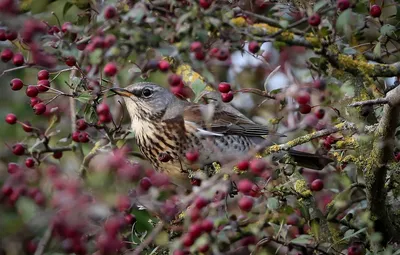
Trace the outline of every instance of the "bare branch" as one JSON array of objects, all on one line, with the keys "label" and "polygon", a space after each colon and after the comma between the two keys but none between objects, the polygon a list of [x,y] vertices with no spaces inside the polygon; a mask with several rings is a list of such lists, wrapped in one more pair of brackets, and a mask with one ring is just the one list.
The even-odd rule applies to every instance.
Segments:
[{"label": "bare branch", "polygon": [[366,105],[381,105],[389,103],[389,101],[387,99],[383,98],[377,98],[379,99],[374,99],[370,100],[355,102],[354,103],[347,105],[350,107],[354,107]]}]

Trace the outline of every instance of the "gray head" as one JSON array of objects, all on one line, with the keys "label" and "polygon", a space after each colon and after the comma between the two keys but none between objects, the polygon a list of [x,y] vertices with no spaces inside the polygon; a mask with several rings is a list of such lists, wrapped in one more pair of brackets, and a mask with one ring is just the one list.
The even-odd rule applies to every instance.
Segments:
[{"label": "gray head", "polygon": [[170,104],[175,101],[181,101],[173,94],[167,89],[153,83],[147,82],[141,82],[129,86],[125,88],[118,88],[110,89],[114,92],[123,97],[126,104],[127,109],[130,115],[132,121],[154,121],[161,120],[167,109]]}]

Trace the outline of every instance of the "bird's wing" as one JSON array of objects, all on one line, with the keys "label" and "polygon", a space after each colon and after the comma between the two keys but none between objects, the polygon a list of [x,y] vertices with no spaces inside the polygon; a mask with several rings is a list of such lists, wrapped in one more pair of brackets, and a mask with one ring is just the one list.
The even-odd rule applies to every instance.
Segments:
[{"label": "bird's wing", "polygon": [[228,135],[257,136],[261,136],[269,134],[269,130],[266,126],[260,125],[253,122],[249,119],[242,115],[242,116],[234,114],[233,113],[221,110],[217,107],[211,109],[210,105],[192,104],[186,107],[183,112],[183,117],[186,122],[197,125],[198,128],[216,135]]}]

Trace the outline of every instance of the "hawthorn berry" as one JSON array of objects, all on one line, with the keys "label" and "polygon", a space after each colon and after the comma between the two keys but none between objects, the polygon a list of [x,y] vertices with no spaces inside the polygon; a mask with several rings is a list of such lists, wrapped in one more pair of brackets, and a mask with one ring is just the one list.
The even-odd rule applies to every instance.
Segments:
[{"label": "hawthorn berry", "polygon": [[185,247],[190,247],[194,244],[194,240],[193,240],[192,236],[187,233],[188,234],[184,234],[184,236],[182,238],[182,242]]},{"label": "hawthorn berry", "polygon": [[250,52],[254,54],[258,52],[260,49],[259,43],[255,41],[251,41],[248,46]]},{"label": "hawthorn berry", "polygon": [[0,41],[6,41],[7,40],[6,35],[6,31],[4,29],[0,29]]},{"label": "hawthorn berry", "polygon": [[110,111],[109,107],[106,103],[103,103],[99,104],[96,108],[97,115],[98,114],[108,114]]},{"label": "hawthorn berry", "polygon": [[58,151],[53,153],[53,158],[58,159],[62,158],[63,154],[63,152],[62,151]]},{"label": "hawthorn berry", "polygon": [[130,208],[131,204],[131,202],[128,196],[124,195],[119,195],[117,198],[116,205],[117,209],[122,212],[128,210]]},{"label": "hawthorn berry", "polygon": [[5,120],[7,123],[12,125],[16,123],[17,122],[17,118],[15,114],[10,113],[6,115]]},{"label": "hawthorn berry", "polygon": [[107,6],[104,11],[104,17],[107,19],[112,19],[116,17],[117,15],[117,11],[115,7],[113,6]]},{"label": "hawthorn berry", "polygon": [[71,136],[72,140],[75,142],[80,142],[80,132],[78,131],[74,131]]},{"label": "hawthorn berry", "polygon": [[20,166],[18,164],[11,162],[12,163],[8,163],[7,169],[8,173],[13,174],[19,171],[20,170]]},{"label": "hawthorn berry", "polygon": [[312,26],[318,26],[321,22],[321,18],[319,14],[317,13],[316,13],[312,15],[308,18],[308,23]]},{"label": "hawthorn berry", "polygon": [[204,60],[205,58],[205,53],[202,51],[199,51],[195,52],[195,58],[200,61]]},{"label": "hawthorn berry", "polygon": [[363,250],[361,246],[360,245],[356,245],[354,244],[350,246],[349,246],[347,250],[347,254],[350,255],[361,255],[363,254]]},{"label": "hawthorn berry", "polygon": [[312,191],[319,191],[323,189],[324,188],[324,184],[322,180],[320,179],[316,179],[311,183],[311,187],[310,187]]},{"label": "hawthorn berry", "polygon": [[223,61],[227,60],[229,58],[230,54],[228,49],[222,48],[224,49],[219,49],[216,56],[218,60]]},{"label": "hawthorn berry", "polygon": [[14,154],[18,156],[20,156],[24,154],[25,153],[25,149],[23,145],[18,143],[18,144],[13,145],[12,150],[13,154]]},{"label": "hawthorn berry", "polygon": [[239,181],[237,187],[239,192],[241,192],[245,194],[247,194],[252,190],[253,184],[250,180],[246,179],[244,179]]},{"label": "hawthorn berry", "polygon": [[46,112],[46,105],[43,103],[39,103],[33,106],[34,113],[37,115],[40,115]]},{"label": "hawthorn berry", "polygon": [[182,77],[180,75],[174,74],[170,74],[168,77],[168,82],[170,86],[174,87],[178,86],[182,84]]},{"label": "hawthorn berry", "polygon": [[6,48],[8,49],[4,49],[1,53],[0,57],[3,62],[7,62],[11,60],[12,59],[14,54],[13,53],[10,49]]},{"label": "hawthorn berry", "polygon": [[76,122],[76,126],[77,130],[83,131],[84,130],[88,127],[87,124],[84,119],[78,119]]},{"label": "hawthorn berry", "polygon": [[306,104],[301,104],[299,107],[299,112],[303,114],[307,114],[311,112],[311,108],[312,109],[310,105]]},{"label": "hawthorn berry", "polygon": [[32,98],[37,96],[39,92],[38,88],[36,86],[30,85],[26,88],[26,94],[27,96]]},{"label": "hawthorn berry", "polygon": [[31,97],[30,100],[30,106],[32,107],[38,103],[42,102],[42,100],[40,98],[36,97]]},{"label": "hawthorn berry", "polygon": [[254,159],[250,161],[249,166],[250,170],[255,174],[261,174],[265,169],[267,165],[265,161],[262,159]]},{"label": "hawthorn berry", "polygon": [[158,66],[159,70],[163,72],[167,72],[169,70],[170,66],[169,62],[166,60],[160,60],[158,64]]},{"label": "hawthorn berry", "polygon": [[249,161],[247,160],[243,160],[241,161],[237,164],[237,168],[242,171],[244,171],[248,169],[249,167]]},{"label": "hawthorn berry", "polygon": [[84,143],[90,142],[89,141],[89,136],[87,132],[80,132],[79,135],[79,142]]},{"label": "hawthorn berry", "polygon": [[136,219],[135,215],[129,213],[125,215],[124,218],[125,221],[127,225],[131,225],[136,222]]},{"label": "hawthorn berry", "polygon": [[300,91],[298,95],[296,97],[296,101],[300,104],[308,104],[310,102],[310,98],[311,98],[309,93],[306,91]]},{"label": "hawthorn berry", "polygon": [[233,95],[232,91],[227,92],[229,93],[221,93],[221,100],[226,103],[227,103],[232,101],[234,97],[234,93]]},{"label": "hawthorn berry", "polygon": [[63,23],[61,27],[61,31],[64,33],[68,32],[72,27],[72,23],[70,22],[66,22],[64,23]]},{"label": "hawthorn berry", "polygon": [[205,245],[201,245],[198,249],[198,251],[202,253],[206,253],[209,249],[210,248],[208,244],[203,244]]},{"label": "hawthorn berry", "polygon": [[380,17],[381,15],[381,7],[378,5],[375,4],[371,6],[370,11],[370,15],[373,17]]},{"label": "hawthorn berry", "polygon": [[209,201],[203,197],[200,196],[196,198],[194,202],[194,206],[199,209],[201,209],[209,204]]},{"label": "hawthorn berry", "polygon": [[199,155],[198,151],[189,151],[185,153],[185,156],[188,161],[193,162],[197,161],[199,157]]},{"label": "hawthorn berry", "polygon": [[288,216],[287,215],[286,222],[289,225],[297,226],[300,222],[300,219],[298,215],[295,213],[292,214]]},{"label": "hawthorn berry", "polygon": [[204,9],[208,9],[211,5],[212,4],[212,0],[199,0],[199,5]]},{"label": "hawthorn berry", "polygon": [[105,48],[109,48],[115,44],[117,40],[116,36],[112,34],[108,34],[104,39],[104,46]]},{"label": "hawthorn berry", "polygon": [[69,56],[65,58],[65,61],[66,65],[71,67],[76,65],[76,60],[74,56]]},{"label": "hawthorn berry", "polygon": [[50,87],[50,83],[49,80],[39,80],[37,86],[38,91],[40,92],[44,92],[48,91]]},{"label": "hawthorn berry", "polygon": [[8,184],[4,184],[1,189],[1,193],[5,196],[8,196],[12,194],[13,192],[12,186]]},{"label": "hawthorn berry", "polygon": [[225,82],[221,82],[220,84],[219,82],[218,88],[219,92],[223,93],[227,93],[231,91],[231,85],[229,83]]},{"label": "hawthorn berry", "polygon": [[325,80],[319,79],[315,80],[314,79],[313,86],[313,87],[320,90],[324,90],[326,88],[326,84]]},{"label": "hawthorn berry", "polygon": [[152,185],[150,178],[146,177],[145,177],[141,179],[139,183],[141,189],[146,191],[149,190]]},{"label": "hawthorn berry", "polygon": [[254,202],[253,199],[247,196],[243,196],[243,197],[239,199],[238,204],[240,209],[247,212],[251,211]]},{"label": "hawthorn berry", "polygon": [[21,53],[17,53],[13,56],[12,60],[14,65],[17,66],[22,66],[24,63],[24,57]]},{"label": "hawthorn berry", "polygon": [[37,76],[38,80],[45,80],[49,79],[49,75],[50,75],[48,71],[46,70],[41,70],[39,71]]},{"label": "hawthorn berry", "polygon": [[198,222],[194,223],[189,227],[189,228],[188,232],[190,236],[194,239],[196,239],[201,235],[203,231],[200,223]]},{"label": "hawthorn berry", "polygon": [[192,52],[196,52],[201,51],[203,46],[201,42],[197,41],[196,42],[192,42],[190,46],[190,51]]},{"label": "hawthorn berry", "polygon": [[27,158],[25,161],[25,163],[26,167],[31,168],[33,168],[35,164],[35,162],[33,158]]},{"label": "hawthorn berry", "polygon": [[323,109],[319,109],[315,112],[315,116],[319,119],[323,119],[325,115],[325,110]]},{"label": "hawthorn berry", "polygon": [[203,231],[209,233],[213,230],[214,226],[214,225],[213,221],[212,221],[208,219],[205,219],[201,221],[201,226]]},{"label": "hawthorn berry", "polygon": [[26,121],[23,123],[22,122],[22,127],[25,132],[31,132],[33,131],[32,124],[31,126],[30,122]]},{"label": "hawthorn berry", "polygon": [[11,80],[10,83],[11,89],[15,91],[22,89],[22,88],[24,85],[21,79],[15,78]]},{"label": "hawthorn berry", "polygon": [[111,77],[116,75],[118,71],[117,65],[116,64],[112,62],[113,63],[107,63],[104,67],[103,71],[106,76],[110,76]]},{"label": "hawthorn berry", "polygon": [[350,1],[348,0],[338,0],[337,3],[337,8],[341,11],[343,11],[349,8],[350,6]]}]

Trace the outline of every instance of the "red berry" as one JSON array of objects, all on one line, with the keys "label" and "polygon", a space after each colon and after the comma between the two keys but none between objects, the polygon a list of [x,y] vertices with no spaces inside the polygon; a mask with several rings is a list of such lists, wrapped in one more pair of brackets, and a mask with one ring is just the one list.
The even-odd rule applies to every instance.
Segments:
[{"label": "red berry", "polygon": [[190,46],[190,51],[193,52],[197,52],[202,50],[202,46],[203,47],[201,42],[197,41],[196,42],[192,42]]},{"label": "red berry", "polygon": [[7,62],[12,59],[14,54],[13,53],[10,49],[4,49],[1,53],[1,58],[3,62]]},{"label": "red berry", "polygon": [[31,168],[33,168],[35,164],[35,162],[33,158],[27,158],[25,161],[25,163],[26,167]]},{"label": "red berry", "polygon": [[145,177],[141,179],[139,184],[141,189],[146,191],[149,190],[152,185],[151,180],[147,177]]},{"label": "red berry", "polygon": [[72,23],[70,22],[66,22],[62,24],[61,31],[64,33],[68,32],[71,28],[72,27]]},{"label": "red berry", "polygon": [[87,128],[87,124],[84,119],[78,119],[76,122],[76,127],[77,129],[82,131],[86,129]]},{"label": "red berry", "polygon": [[126,224],[131,225],[136,222],[136,218],[135,215],[130,214],[126,214],[124,217]]},{"label": "red berry", "polygon": [[108,114],[110,111],[109,107],[106,103],[102,103],[98,105],[96,109],[97,114]]},{"label": "red berry", "polygon": [[196,208],[201,209],[206,206],[208,205],[209,201],[203,197],[197,197],[194,202],[194,204]]},{"label": "red berry", "polygon": [[199,157],[199,153],[196,151],[187,151],[185,155],[188,161],[193,162],[197,161]]},{"label": "red berry", "polygon": [[360,245],[353,245],[355,244],[351,245],[350,248],[349,246],[347,251],[348,253],[346,254],[351,255],[362,255],[363,253],[363,251]]},{"label": "red berry", "polygon": [[204,60],[205,58],[205,53],[202,51],[199,51],[195,52],[195,58],[200,61]]},{"label": "red berry", "polygon": [[30,100],[30,106],[32,107],[38,103],[42,102],[42,100],[40,98],[36,97],[31,97]]},{"label": "red berry", "polygon": [[18,35],[17,32],[9,30],[10,31],[7,31],[5,35],[7,40],[12,41],[16,39],[17,39]]},{"label": "red berry", "polygon": [[230,54],[228,50],[226,49],[219,49],[219,50],[216,57],[217,57],[218,60],[223,61],[227,60],[228,59]]},{"label": "red berry", "polygon": [[370,15],[373,17],[379,17],[381,14],[381,7],[375,4],[371,6],[370,11]]},{"label": "red berry", "polygon": [[217,57],[219,53],[219,49],[217,48],[211,48],[209,52],[210,56],[213,57]]},{"label": "red berry", "polygon": [[200,6],[204,9],[208,9],[211,5],[212,4],[212,0],[199,0],[199,2]]},{"label": "red berry", "polygon": [[337,8],[342,11],[343,11],[349,8],[350,6],[350,1],[348,0],[338,0],[337,3]]},{"label": "red berry", "polygon": [[89,140],[89,136],[87,132],[80,132],[79,135],[79,142],[84,143],[85,143],[89,142],[90,138]]},{"label": "red berry", "polygon": [[33,105],[33,109],[36,115],[40,115],[46,112],[46,105],[43,103],[40,103],[36,104],[34,107]]},{"label": "red berry", "polygon": [[195,222],[201,217],[200,210],[195,207],[194,207],[188,212],[191,222]]},{"label": "red berry", "polygon": [[170,66],[169,62],[166,60],[160,60],[158,64],[158,66],[159,70],[163,72],[167,72],[169,70]]},{"label": "red berry", "polygon": [[190,236],[194,239],[197,239],[202,233],[202,228],[200,223],[194,223],[189,227],[189,231],[188,232]]},{"label": "red berry", "polygon": [[25,151],[25,149],[23,145],[21,144],[15,144],[12,148],[13,155],[14,154],[18,156],[23,155]]},{"label": "red berry", "polygon": [[106,36],[104,40],[104,47],[107,48],[111,47],[112,46],[116,43],[117,39],[115,35],[111,34],[110,34],[106,35]]},{"label": "red berry", "polygon": [[50,82],[47,80],[39,80],[37,86],[38,91],[41,92],[45,92],[49,90],[50,86]]},{"label": "red berry", "polygon": [[398,152],[395,156],[395,161],[398,162],[400,161],[400,152]]},{"label": "red berry", "polygon": [[240,180],[237,186],[239,192],[241,192],[245,194],[247,194],[252,190],[253,184],[250,180],[246,179],[242,179],[244,180]]},{"label": "red berry", "polygon": [[289,225],[297,226],[300,222],[300,220],[299,216],[295,213],[294,213],[290,215],[286,218],[286,223]]},{"label": "red berry", "polygon": [[258,42],[254,41],[252,41],[250,42],[248,47],[250,52],[254,54],[258,52],[260,50],[260,46],[259,46]]},{"label": "red berry", "polygon": [[46,70],[40,70],[38,73],[37,78],[38,76],[38,80],[45,80],[49,79],[49,72]]},{"label": "red berry", "polygon": [[78,131],[74,131],[76,132],[73,132],[71,136],[72,140],[76,142],[80,142],[80,132]]},{"label": "red berry", "polygon": [[29,254],[34,254],[36,251],[38,246],[38,242],[33,240],[30,240],[30,241],[26,243],[25,248],[26,252]]},{"label": "red berry", "polygon": [[258,175],[262,173],[265,169],[267,165],[265,161],[262,159],[254,159],[250,161],[249,167],[250,169],[253,173]]},{"label": "red berry", "polygon": [[86,48],[88,44],[86,43],[78,43],[80,44],[76,44],[76,48],[80,51],[86,50],[84,49]]},{"label": "red berry", "polygon": [[190,236],[187,232],[187,234],[184,234],[183,238],[182,236],[182,242],[185,247],[190,247],[194,244],[194,240],[191,235]]},{"label": "red berry", "polygon": [[32,132],[33,130],[32,126],[31,126],[30,122],[26,121],[27,122],[22,123],[22,128],[23,128],[25,132]]},{"label": "red berry", "polygon": [[185,255],[188,253],[186,253],[182,250],[174,250],[173,254],[171,255]]},{"label": "red berry", "polygon": [[212,221],[208,219],[204,219],[201,223],[201,226],[203,231],[208,233],[212,231],[214,227],[214,225],[213,221]]},{"label": "red berry", "polygon": [[322,180],[320,179],[315,179],[311,184],[311,190],[314,191],[319,191],[323,189],[324,188],[324,184]]},{"label": "red berry", "polygon": [[168,78],[168,82],[170,86],[174,87],[178,86],[182,84],[182,79],[180,75],[174,74],[170,74]]},{"label": "red berry", "polygon": [[237,164],[237,168],[242,171],[244,171],[248,169],[249,167],[249,161],[247,160],[243,160],[241,161]]},{"label": "red berry", "polygon": [[238,203],[240,209],[247,212],[251,211],[251,210],[253,206],[253,199],[247,196],[243,196],[242,199],[241,197]]},{"label": "red berry", "polygon": [[112,120],[112,116],[110,112],[106,114],[99,114],[99,122],[102,123],[110,123]]},{"label": "red berry", "polygon": [[107,19],[112,19],[117,16],[117,11],[115,7],[113,6],[107,6],[104,11],[104,17]]},{"label": "red berry", "polygon": [[4,184],[1,189],[1,193],[5,196],[8,196],[12,194],[13,192],[12,186],[8,184]]},{"label": "red berry", "polygon": [[6,31],[4,29],[0,29],[0,41],[6,41],[7,40],[6,35]]},{"label": "red berry", "polygon": [[299,106],[299,112],[303,114],[307,114],[311,112],[311,106],[307,104],[303,104]]},{"label": "red berry", "polygon": [[16,123],[17,122],[17,118],[15,114],[10,113],[6,115],[5,120],[7,123],[12,125]]},{"label": "red berry", "polygon": [[119,211],[123,212],[129,209],[131,205],[131,202],[128,196],[122,195],[121,195],[117,197],[116,206]]},{"label": "red berry", "polygon": [[74,56],[69,56],[65,58],[65,62],[66,64],[67,65],[71,67],[76,65],[76,60]]},{"label": "red berry", "polygon": [[324,80],[318,79],[313,82],[313,87],[320,90],[324,90],[326,86],[326,82]]},{"label": "red berry", "polygon": [[321,18],[319,14],[317,13],[316,13],[312,15],[308,18],[308,23],[312,26],[318,26],[321,22]]},{"label": "red berry", "polygon": [[232,101],[234,97],[234,94],[230,91],[227,93],[221,93],[221,98],[223,102],[227,103]]},{"label": "red berry", "polygon": [[308,92],[304,91],[300,91],[298,95],[296,97],[296,101],[300,104],[308,104],[310,101],[310,94]]},{"label": "red berry", "polygon": [[37,87],[32,85],[29,85],[26,90],[26,94],[27,96],[33,98],[31,97],[36,97],[38,95],[39,91]]},{"label": "red berry", "polygon": [[111,76],[111,77],[116,75],[118,71],[117,66],[116,64],[112,62],[113,63],[107,63],[104,67],[103,71],[106,76]]},{"label": "red berry", "polygon": [[218,89],[221,93],[227,93],[231,91],[231,85],[229,83],[225,82],[221,82],[220,84],[219,82]]},{"label": "red berry", "polygon": [[16,66],[22,66],[24,63],[24,56],[20,53],[16,53],[13,57],[13,64]]},{"label": "red berry", "polygon": [[202,253],[206,253],[209,249],[209,245],[207,244],[205,244],[201,246],[198,248],[198,251]]},{"label": "red berry", "polygon": [[62,151],[58,151],[53,153],[53,157],[56,159],[58,159],[62,158],[63,154],[63,152]]},{"label": "red berry", "polygon": [[17,79],[19,78],[15,78],[11,80],[10,85],[12,90],[16,91],[22,89],[23,85],[24,85],[22,81],[23,80]]},{"label": "red berry", "polygon": [[319,109],[315,112],[315,116],[319,119],[323,119],[325,114],[325,110],[323,109]]},{"label": "red berry", "polygon": [[8,173],[13,174],[19,171],[20,169],[19,165],[15,163],[11,162],[12,163],[8,163],[8,167],[7,169]]}]

